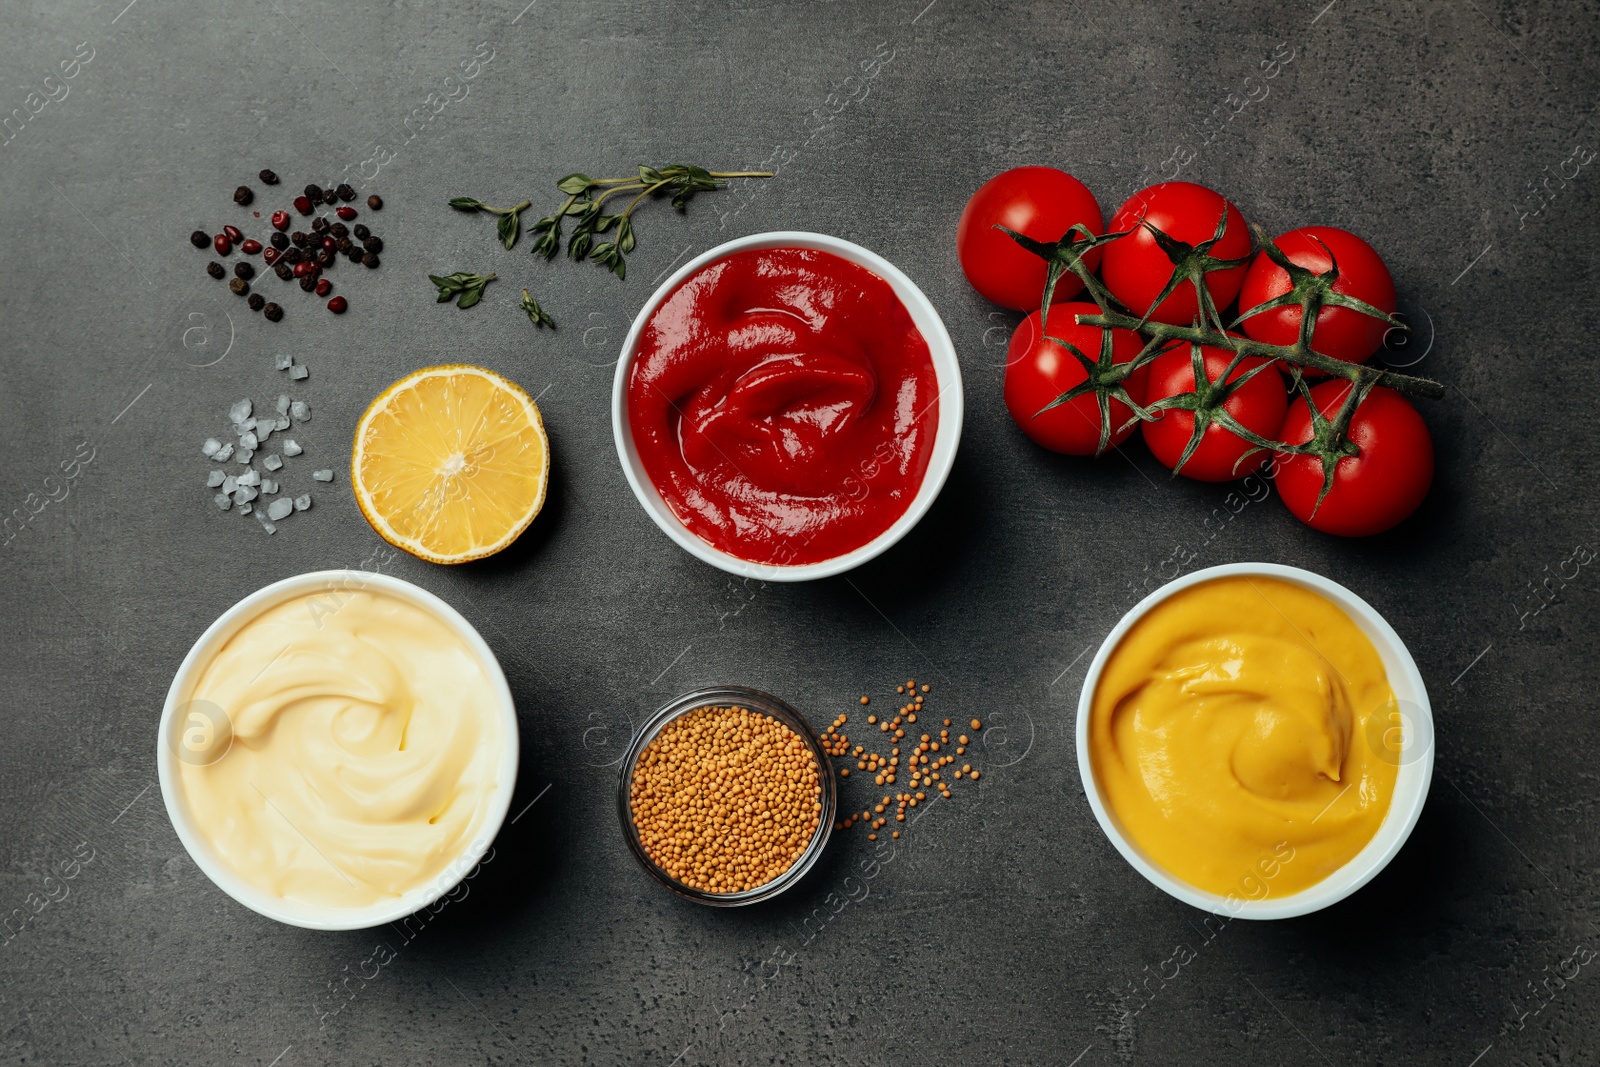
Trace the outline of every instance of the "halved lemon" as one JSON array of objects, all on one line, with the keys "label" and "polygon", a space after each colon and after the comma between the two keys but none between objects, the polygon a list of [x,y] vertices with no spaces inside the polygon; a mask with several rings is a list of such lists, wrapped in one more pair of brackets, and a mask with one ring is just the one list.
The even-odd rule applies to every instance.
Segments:
[{"label": "halved lemon", "polygon": [[353,492],[364,516],[384,540],[420,558],[439,563],[459,563],[490,556],[511,544],[533,520],[545,502],[549,471],[549,445],[538,407],[521,387],[492,371],[472,365],[444,365],[417,370],[382,392],[362,415],[356,428],[351,465]]}]

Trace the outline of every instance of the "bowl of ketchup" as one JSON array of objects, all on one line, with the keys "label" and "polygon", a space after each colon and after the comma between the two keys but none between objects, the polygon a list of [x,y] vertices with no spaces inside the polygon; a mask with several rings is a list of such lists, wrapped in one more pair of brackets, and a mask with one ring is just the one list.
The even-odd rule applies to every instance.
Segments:
[{"label": "bowl of ketchup", "polygon": [[954,347],[933,305],[907,276],[878,254],[837,237],[805,232],[774,232],[743,237],[711,249],[680,267],[645,303],[626,338],[613,386],[613,429],[624,473],[645,511],[668,536],[695,557],[733,574],[773,581],[800,581],[836,575],[889,549],[928,511],[952,468],[964,417],[962,383]]}]

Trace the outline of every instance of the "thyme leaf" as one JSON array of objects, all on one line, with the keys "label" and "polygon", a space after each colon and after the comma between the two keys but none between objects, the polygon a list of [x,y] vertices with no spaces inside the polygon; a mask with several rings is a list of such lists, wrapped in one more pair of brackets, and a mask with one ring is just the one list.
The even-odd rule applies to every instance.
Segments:
[{"label": "thyme leaf", "polygon": [[457,272],[447,276],[428,275],[429,280],[438,287],[438,302],[447,302],[455,298],[459,309],[471,308],[481,300],[487,285],[496,278],[496,274],[481,275],[465,272]]},{"label": "thyme leaf", "polygon": [[553,330],[556,325],[552,317],[540,307],[537,301],[533,299],[527,289],[522,289],[522,297],[517,306],[525,312],[532,323],[537,327],[550,326]]}]

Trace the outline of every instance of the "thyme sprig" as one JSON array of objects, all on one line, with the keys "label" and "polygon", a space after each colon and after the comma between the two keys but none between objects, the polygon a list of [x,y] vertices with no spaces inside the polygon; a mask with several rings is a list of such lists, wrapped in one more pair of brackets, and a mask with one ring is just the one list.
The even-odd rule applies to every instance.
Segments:
[{"label": "thyme sprig", "polygon": [[520,213],[531,206],[531,201],[525,201],[511,208],[505,209],[497,209],[476,199],[468,197],[457,197],[449,200],[449,206],[462,211],[482,211],[498,215],[497,234],[506,249],[510,250],[515,244],[520,234]]},{"label": "thyme sprig", "polygon": [[[1318,273],[1292,263],[1260,227],[1251,227],[1255,245],[1290,276],[1291,288],[1287,293],[1239,315],[1226,326],[1205,282],[1206,273],[1243,267],[1249,258],[1224,260],[1209,254],[1226,232],[1227,217],[1224,211],[1211,238],[1194,246],[1175,239],[1147,221],[1140,221],[1172,263],[1171,277],[1151,306],[1158,306],[1183,283],[1194,286],[1200,311],[1191,325],[1164,324],[1133,313],[1111,294],[1084,259],[1087,252],[1128,236],[1133,230],[1096,236],[1083,226],[1073,226],[1056,242],[1040,242],[1000,225],[1019,245],[1048,262],[1041,307],[1041,330],[1046,325],[1058,280],[1069,270],[1083,282],[1086,294],[1100,309],[1098,314],[1074,316],[1077,323],[1103,328],[1101,352],[1093,359],[1068,342],[1045,334],[1049,340],[1067,349],[1085,369],[1086,379],[1057,397],[1039,413],[1093,392],[1100,412],[1101,430],[1097,453],[1107,448],[1113,431],[1110,400],[1118,400],[1135,413],[1128,423],[1155,420],[1164,410],[1186,410],[1194,415],[1192,435],[1172,472],[1176,476],[1195,451],[1208,427],[1216,423],[1255,446],[1240,462],[1264,452],[1318,456],[1325,473],[1318,506],[1331,488],[1339,460],[1361,454],[1347,432],[1357,408],[1378,384],[1412,396],[1439,399],[1445,387],[1432,380],[1332,358],[1311,348],[1318,312],[1325,306],[1343,307],[1409,332],[1405,322],[1367,303],[1333,290],[1341,272],[1330,248],[1328,270]],[[1275,363],[1285,366],[1294,388],[1312,410],[1312,439],[1301,445],[1262,438],[1239,424],[1222,406],[1246,381]],[[1187,345],[1196,382],[1195,389],[1143,405],[1133,402],[1124,385],[1132,375],[1164,353]],[[1302,309],[1299,335],[1293,344],[1277,346],[1227,332],[1255,314],[1292,305]],[[1349,381],[1352,387],[1330,419],[1311,404],[1307,370]],[[1143,337],[1144,346],[1132,360],[1118,364],[1111,361],[1111,329],[1129,330]],[[1205,372],[1202,345],[1233,351],[1228,367],[1214,380]],[[1264,362],[1231,380],[1245,361],[1254,356]]]},{"label": "thyme sprig", "polygon": [[[631,217],[645,200],[669,198],[672,207],[682,212],[697,193],[726,187],[728,179],[740,177],[772,177],[773,171],[712,171],[694,165],[674,164],[658,168],[641,163],[635,176],[596,179],[581,173],[568,174],[556,186],[567,198],[553,214],[537,220],[528,229],[536,238],[531,252],[551,261],[562,249],[564,220],[571,218],[574,228],[565,238],[567,256],[575,261],[590,260],[626,279],[626,257],[637,245]],[[620,211],[608,213],[603,209],[608,199],[630,193],[634,194]]]},{"label": "thyme sprig", "polygon": [[428,275],[430,281],[438,287],[438,302],[446,302],[457,298],[457,308],[468,309],[481,301],[486,286],[497,278],[496,274],[481,275],[465,272],[457,272],[447,276]]}]

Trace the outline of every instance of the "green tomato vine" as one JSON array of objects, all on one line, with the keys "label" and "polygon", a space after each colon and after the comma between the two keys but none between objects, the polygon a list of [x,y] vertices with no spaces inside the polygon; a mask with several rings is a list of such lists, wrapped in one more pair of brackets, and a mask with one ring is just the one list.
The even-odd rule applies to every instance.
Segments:
[{"label": "green tomato vine", "polygon": [[[1213,237],[1194,245],[1175,239],[1145,220],[1140,221],[1172,263],[1172,274],[1151,306],[1153,310],[1184,283],[1195,287],[1199,309],[1196,321],[1187,326],[1156,322],[1134,314],[1112,295],[1083,259],[1088,252],[1129,235],[1133,230],[1097,236],[1076,224],[1056,242],[1040,242],[1002,226],[998,227],[1024,248],[1047,261],[1047,273],[1041,308],[1041,333],[1073,355],[1086,371],[1085,381],[1058,396],[1042,412],[1093,393],[1101,421],[1097,454],[1105,450],[1115,429],[1156,418],[1165,410],[1184,410],[1194,415],[1193,433],[1172,472],[1175,476],[1192,456],[1210,425],[1217,424],[1255,446],[1240,462],[1264,452],[1319,456],[1324,477],[1318,505],[1330,490],[1339,460],[1361,454],[1348,432],[1353,415],[1375,386],[1380,384],[1410,396],[1440,399],[1445,387],[1432,380],[1332,358],[1310,347],[1320,309],[1330,306],[1346,308],[1406,331],[1408,325],[1368,303],[1333,290],[1340,271],[1330,248],[1328,271],[1318,273],[1293,263],[1259,227],[1251,226],[1257,248],[1290,275],[1291,288],[1284,294],[1246,311],[1226,327],[1204,281],[1207,273],[1246,266],[1251,258],[1219,259],[1210,252],[1226,233],[1227,213],[1223,211]],[[1224,406],[1233,393],[1254,376],[1279,363],[1289,372],[1293,389],[1307,402],[1312,418],[1312,439],[1300,445],[1267,439],[1240,425]],[[1061,277],[1069,271],[1078,277],[1101,313],[1075,316],[1077,323],[1102,328],[1100,351],[1092,357],[1069,342],[1049,335],[1047,328],[1053,294]],[[1146,404],[1137,403],[1126,390],[1127,379],[1161,355],[1188,345],[1196,388]],[[1272,345],[1226,332],[1256,314],[1290,305],[1302,308],[1299,336],[1292,345]],[[1305,369],[1347,380],[1353,385],[1332,418],[1325,417],[1311,400]],[[1111,329],[1131,330],[1145,341],[1140,353],[1128,362],[1113,362]],[[1229,364],[1214,381],[1206,372],[1202,345],[1233,351]],[[1110,401],[1125,403],[1135,416],[1122,427],[1113,427]],[[1254,356],[1264,361],[1234,379],[1244,361]]]}]

